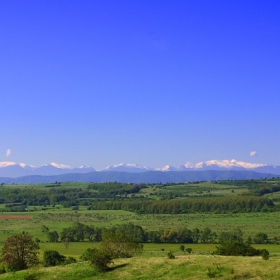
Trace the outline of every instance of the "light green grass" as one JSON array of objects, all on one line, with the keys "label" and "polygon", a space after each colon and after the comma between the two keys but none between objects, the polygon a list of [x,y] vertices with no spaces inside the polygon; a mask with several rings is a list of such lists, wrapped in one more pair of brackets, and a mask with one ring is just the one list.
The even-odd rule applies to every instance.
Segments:
[{"label": "light green grass", "polygon": [[118,280],[118,279],[125,280],[135,279],[148,280],[154,279],[171,280],[187,279],[191,280],[198,279],[211,279],[208,275],[209,271],[216,274],[216,278],[223,280],[236,279],[261,279],[278,280],[280,275],[280,257],[272,256],[269,261],[265,261],[260,257],[232,257],[196,255],[186,256],[177,256],[175,259],[171,260],[166,257],[136,257],[129,259],[119,259],[115,260],[111,270],[104,274],[96,272],[87,262],[77,263],[71,265],[47,268],[38,268],[19,272],[0,275],[0,280],[23,280],[27,274],[35,276],[37,280],[47,279],[66,280],[87,280],[91,279]]},{"label": "light green grass", "polygon": [[[201,230],[207,227],[218,234],[222,231],[227,231],[235,229],[238,227],[243,231],[245,238],[250,235],[252,236],[259,232],[265,232],[271,240],[275,237],[280,237],[280,223],[279,225],[280,212],[256,213],[220,214],[205,213],[169,215],[169,214],[156,215],[150,214],[139,215],[131,212],[119,210],[86,210],[86,207],[80,207],[80,210],[74,211],[70,208],[61,208],[51,207],[47,210],[42,210],[42,207],[37,206],[35,211],[20,213],[1,213],[1,215],[32,215],[34,219],[26,220],[0,219],[0,243],[2,243],[10,236],[14,233],[20,233],[23,231],[27,232],[35,238],[36,237],[45,242],[47,241],[46,235],[41,231],[42,225],[49,227],[50,231],[56,230],[59,234],[63,228],[72,226],[74,222],[79,222],[97,227],[108,227],[120,224],[129,223],[142,226],[146,230],[176,229],[184,227],[191,229],[198,227]],[[30,210],[34,210],[34,207],[30,207]]]}]

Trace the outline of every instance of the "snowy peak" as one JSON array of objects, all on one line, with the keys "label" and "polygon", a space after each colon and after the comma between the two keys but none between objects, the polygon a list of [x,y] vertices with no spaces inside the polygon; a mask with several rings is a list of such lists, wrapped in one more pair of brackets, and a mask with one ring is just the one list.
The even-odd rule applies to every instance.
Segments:
[{"label": "snowy peak", "polygon": [[83,165],[78,168],[80,169],[93,169],[93,168],[87,165]]},{"label": "snowy peak", "polygon": [[[193,171],[216,170],[249,170],[262,173],[268,173],[278,175],[280,175],[280,166],[276,166],[265,164],[244,162],[233,159],[231,160],[215,160],[217,159],[203,162],[194,163],[188,162],[185,164],[178,167],[167,165],[161,168],[154,169],[136,164],[131,163],[127,164],[122,163],[109,166],[104,169],[98,171],[109,171],[124,172],[137,173],[149,171],[161,171],[165,172],[178,171]],[[44,176],[57,175],[72,173],[87,173],[96,171],[95,169],[89,166],[85,165],[75,168],[68,165],[52,162],[39,167],[38,168],[33,166],[22,163],[10,162],[0,162],[0,177],[17,177],[29,175],[40,175]]]},{"label": "snowy peak", "polygon": [[249,169],[253,169],[261,167],[267,166],[266,164],[248,163],[249,162],[238,161],[234,159],[230,160],[211,160],[203,162],[195,163],[197,164],[188,162],[184,165],[187,169],[199,169],[208,168],[208,169],[213,167],[214,168],[223,168],[227,169],[238,168],[244,169],[242,168]]},{"label": "snowy peak", "polygon": [[60,164],[53,162],[49,164],[46,164],[36,168],[36,167],[22,163],[8,162],[0,162],[0,177],[17,177],[31,175],[38,175],[47,176],[64,174],[69,173],[84,173],[91,172],[95,171],[95,169],[91,167],[87,166],[82,166],[79,168],[73,168],[70,166],[64,164]]},{"label": "snowy peak", "polygon": [[8,162],[0,162],[0,168],[10,167],[12,166],[16,166],[24,168],[33,168],[33,166],[24,164],[24,163]]},{"label": "snowy peak", "polygon": [[167,165],[162,168],[155,169],[158,171],[178,171],[178,168],[174,167],[170,165]]},{"label": "snowy peak", "polygon": [[17,164],[18,163],[12,162],[0,162],[0,168],[4,168],[9,166],[13,166]]},{"label": "snowy peak", "polygon": [[52,162],[51,164],[50,162],[50,165],[56,168],[63,169],[72,169],[72,167],[67,165],[55,163],[56,162]]},{"label": "snowy peak", "polygon": [[[170,166],[172,165],[167,165],[161,168],[153,169],[149,168],[148,170],[164,171],[188,171],[195,170],[199,171],[208,170],[249,170],[259,172],[275,174],[280,174],[280,167],[271,165],[257,163],[253,163],[238,161],[234,159],[230,160],[218,160],[214,159],[216,160],[211,160],[203,162],[194,163],[188,162],[185,164],[178,167]],[[130,164],[131,168],[128,172],[135,172],[134,168]],[[124,164],[113,166],[115,167],[124,166]],[[106,170],[113,170],[112,167]],[[137,168],[141,168],[138,165]],[[145,171],[147,170],[142,170]]]},{"label": "snowy peak", "polygon": [[144,167],[137,164],[128,164],[120,163],[120,164],[108,166],[103,170],[100,171],[113,171],[130,172],[142,172],[154,170],[150,168],[144,166]]},{"label": "snowy peak", "polygon": [[233,160],[213,160],[207,161],[205,162],[206,166],[209,166],[216,165],[220,167],[226,168],[239,167],[248,169],[252,169],[265,166],[267,165],[263,164],[257,164],[245,162],[234,160],[236,159],[231,159]]}]

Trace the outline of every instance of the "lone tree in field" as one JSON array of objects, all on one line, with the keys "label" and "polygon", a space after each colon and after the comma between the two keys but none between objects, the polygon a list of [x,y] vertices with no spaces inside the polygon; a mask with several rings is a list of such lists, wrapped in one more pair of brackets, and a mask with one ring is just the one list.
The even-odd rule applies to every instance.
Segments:
[{"label": "lone tree in field", "polygon": [[70,244],[70,242],[68,238],[63,238],[61,241],[66,249],[68,249]]},{"label": "lone tree in field", "polygon": [[43,265],[46,267],[60,265],[58,264],[63,264],[65,262],[66,258],[65,256],[58,253],[57,251],[53,250],[48,250],[44,251],[43,261]]},{"label": "lone tree in field", "polygon": [[133,240],[130,236],[123,233],[119,232],[114,233],[109,231],[105,231],[102,235],[102,240],[100,244],[100,251],[104,252],[107,255],[112,256],[112,258],[128,258],[133,256],[138,253],[142,253],[143,247],[139,242]]},{"label": "lone tree in field", "polygon": [[82,260],[89,261],[97,270],[101,272],[105,272],[109,270],[109,265],[113,263],[113,256],[112,256],[107,252],[103,251],[99,249],[99,250],[95,248],[88,248],[83,254],[81,257]]},{"label": "lone tree in field", "polygon": [[32,240],[32,237],[26,234],[15,234],[7,239],[4,244],[2,251],[2,256],[1,261],[7,264],[9,269],[14,271],[26,269],[39,263],[38,255],[39,246],[36,242]]},{"label": "lone tree in field", "polygon": [[187,248],[184,250],[188,252],[188,254],[191,254],[192,250],[192,248],[188,248],[190,247]]},{"label": "lone tree in field", "polygon": [[178,248],[183,252],[185,252],[185,247],[186,246],[182,245]]}]

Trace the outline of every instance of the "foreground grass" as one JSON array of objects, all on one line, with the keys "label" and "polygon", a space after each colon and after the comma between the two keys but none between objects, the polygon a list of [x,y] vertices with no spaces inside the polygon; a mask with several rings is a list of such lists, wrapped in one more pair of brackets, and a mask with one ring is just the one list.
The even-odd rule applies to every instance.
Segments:
[{"label": "foreground grass", "polygon": [[78,263],[70,265],[47,268],[38,268],[19,272],[0,275],[0,279],[11,280],[26,280],[28,275],[33,275],[34,278],[29,278],[38,280],[45,279],[67,280],[84,279],[113,279],[139,279],[143,280],[158,279],[208,279],[216,277],[220,279],[266,279],[275,280],[280,278],[280,256],[272,256],[267,262],[260,257],[228,257],[208,255],[209,256],[195,255],[185,256],[177,256],[176,259],[171,260],[166,257],[151,257],[149,258],[137,257],[129,259],[119,259],[115,261],[109,272],[103,274],[96,271],[86,262]]}]

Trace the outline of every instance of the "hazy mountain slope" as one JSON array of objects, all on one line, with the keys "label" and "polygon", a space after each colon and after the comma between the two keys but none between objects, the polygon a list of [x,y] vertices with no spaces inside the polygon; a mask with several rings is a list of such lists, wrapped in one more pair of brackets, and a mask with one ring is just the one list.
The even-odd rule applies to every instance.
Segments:
[{"label": "hazy mountain slope", "polygon": [[0,183],[15,184],[47,183],[49,183],[57,181],[62,182],[74,181],[75,182],[112,182],[114,181],[126,183],[150,183],[185,182],[200,181],[223,180],[252,179],[267,178],[276,177],[276,175],[263,173],[259,173],[252,171],[234,171],[236,170],[226,171],[208,170],[206,171],[171,171],[167,172],[157,171],[151,171],[138,173],[122,172],[109,171],[107,172],[93,172],[81,174],[75,173],[51,176],[27,176],[16,178],[10,178],[4,177],[0,178]]},{"label": "hazy mountain slope", "polygon": [[[230,160],[213,160],[195,163],[187,163],[178,167],[167,165],[161,168],[153,169],[148,167],[135,164],[125,164],[123,163],[109,166],[99,172],[103,173],[112,172],[145,173],[149,171],[155,171],[167,173],[171,172],[190,171],[205,171],[209,170],[224,171],[232,171],[236,170],[243,171],[254,171],[256,172],[280,175],[280,166],[277,166],[239,161],[234,159]],[[38,167],[33,166],[22,163],[8,162],[0,162],[0,177],[12,177],[14,178],[31,175],[49,176],[66,174],[71,173],[87,173],[97,171],[93,168],[88,166],[83,166],[76,168],[63,164],[59,164],[54,162]],[[105,176],[103,175],[95,175],[98,176]],[[164,177],[166,175],[160,175]]]},{"label": "hazy mountain slope", "polygon": [[86,173],[95,171],[95,169],[91,167],[87,166],[82,166],[79,168],[73,168],[69,166],[62,164],[52,163],[38,167],[27,165],[23,163],[17,164],[19,163],[11,162],[0,162],[0,177],[12,177],[14,178],[23,176],[34,175],[40,175],[47,176],[64,174],[69,173]]}]

